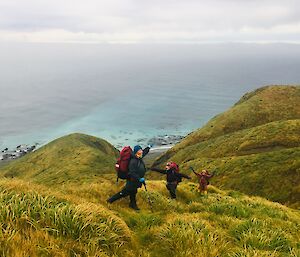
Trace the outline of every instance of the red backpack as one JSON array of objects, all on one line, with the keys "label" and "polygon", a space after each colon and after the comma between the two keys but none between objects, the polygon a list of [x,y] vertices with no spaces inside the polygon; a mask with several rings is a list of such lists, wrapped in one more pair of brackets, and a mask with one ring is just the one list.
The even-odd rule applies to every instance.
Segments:
[{"label": "red backpack", "polygon": [[128,177],[128,168],[129,162],[131,158],[132,152],[132,150],[130,146],[126,146],[120,151],[120,155],[116,162],[115,167],[117,174],[118,178],[123,179],[127,179]]}]

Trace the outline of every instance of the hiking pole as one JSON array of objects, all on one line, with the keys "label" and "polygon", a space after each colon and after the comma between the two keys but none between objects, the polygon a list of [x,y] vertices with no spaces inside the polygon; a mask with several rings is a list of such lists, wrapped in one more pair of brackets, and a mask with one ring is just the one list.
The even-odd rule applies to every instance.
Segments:
[{"label": "hiking pole", "polygon": [[195,172],[194,168],[191,166],[188,168],[190,169],[194,172]]},{"label": "hiking pole", "polygon": [[193,167],[191,165],[189,168],[194,174],[198,176]]},{"label": "hiking pole", "polygon": [[151,211],[153,214],[153,204],[149,196],[148,192],[145,181],[143,184],[145,189],[148,202],[150,206]]}]

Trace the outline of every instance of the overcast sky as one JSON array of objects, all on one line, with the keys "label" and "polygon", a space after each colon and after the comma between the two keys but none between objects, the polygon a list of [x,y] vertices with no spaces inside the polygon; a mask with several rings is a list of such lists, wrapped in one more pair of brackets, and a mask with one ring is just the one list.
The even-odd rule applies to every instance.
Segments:
[{"label": "overcast sky", "polygon": [[213,42],[293,42],[300,43],[300,0],[294,0],[160,0],[0,0],[0,42],[64,42],[119,43],[170,43]]}]

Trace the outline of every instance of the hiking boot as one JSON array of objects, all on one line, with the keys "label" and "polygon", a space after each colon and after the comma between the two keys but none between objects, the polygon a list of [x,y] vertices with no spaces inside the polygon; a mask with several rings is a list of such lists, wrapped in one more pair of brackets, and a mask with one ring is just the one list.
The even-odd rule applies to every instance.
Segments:
[{"label": "hiking boot", "polygon": [[139,211],[137,210],[140,210],[136,204],[134,204],[130,203],[129,206],[131,209]]},{"label": "hiking boot", "polygon": [[111,204],[113,202],[111,198],[109,198],[105,201],[109,204]]},{"label": "hiking boot", "polygon": [[141,210],[137,207],[136,200],[136,193],[132,193],[134,194],[130,194],[130,200],[129,207],[135,210]]}]

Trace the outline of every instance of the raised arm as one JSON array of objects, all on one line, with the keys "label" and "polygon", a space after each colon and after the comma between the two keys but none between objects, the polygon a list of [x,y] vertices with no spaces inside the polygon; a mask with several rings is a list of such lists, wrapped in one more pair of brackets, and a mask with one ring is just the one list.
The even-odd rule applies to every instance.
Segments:
[{"label": "raised arm", "polygon": [[193,169],[193,173],[197,176],[200,176],[200,174],[195,172]]},{"label": "raised arm", "polygon": [[151,167],[150,170],[158,172],[162,174],[167,174],[166,170],[160,169],[153,167]]},{"label": "raised arm", "polygon": [[191,166],[188,168],[193,171],[193,172],[196,176],[200,176],[200,174],[196,173],[193,167]]},{"label": "raised arm", "polygon": [[144,157],[149,153],[150,149],[150,148],[148,145],[147,147],[143,149],[143,157]]}]

